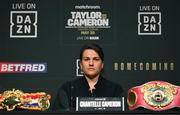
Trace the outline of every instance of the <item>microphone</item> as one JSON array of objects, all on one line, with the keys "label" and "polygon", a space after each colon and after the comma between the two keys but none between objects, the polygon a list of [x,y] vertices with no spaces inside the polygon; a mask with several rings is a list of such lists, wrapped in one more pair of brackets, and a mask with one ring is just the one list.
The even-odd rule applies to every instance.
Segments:
[{"label": "microphone", "polygon": [[70,98],[70,107],[73,108],[73,102],[74,98],[73,95],[74,91],[73,93],[74,89],[74,86],[72,81],[71,84],[70,88],[71,86],[70,95],[71,93]]},{"label": "microphone", "polygon": [[96,96],[96,89],[92,89],[92,93],[91,96],[94,97]]}]

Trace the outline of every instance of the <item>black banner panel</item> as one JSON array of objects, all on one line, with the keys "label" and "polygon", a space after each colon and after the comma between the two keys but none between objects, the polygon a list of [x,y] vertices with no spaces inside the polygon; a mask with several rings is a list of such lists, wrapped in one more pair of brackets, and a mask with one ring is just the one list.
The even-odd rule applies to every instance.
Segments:
[{"label": "black banner panel", "polygon": [[[0,113],[8,113],[10,110],[12,114],[17,113],[28,113],[68,114],[152,114],[180,114],[180,50],[180,19],[179,6],[180,2],[177,0],[52,0],[1,0],[0,3],[0,95]],[[107,79],[120,85],[123,90],[123,94],[119,97],[110,97],[104,96],[92,98],[86,97],[76,97],[75,102],[76,108],[72,109],[66,109],[54,110],[54,103],[58,102],[56,97],[59,92],[59,88],[65,83],[85,76],[81,69],[81,61],[79,57],[81,47],[89,43],[94,43],[99,45],[104,50],[104,66],[102,76]],[[59,98],[66,104],[66,96],[72,98],[68,95],[64,95],[62,94]],[[108,90],[103,88],[102,92]]]}]

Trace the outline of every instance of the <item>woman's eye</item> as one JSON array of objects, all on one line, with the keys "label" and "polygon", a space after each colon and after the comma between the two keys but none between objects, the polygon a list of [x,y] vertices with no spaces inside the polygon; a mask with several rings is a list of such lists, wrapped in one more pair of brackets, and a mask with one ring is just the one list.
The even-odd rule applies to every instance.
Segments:
[{"label": "woman's eye", "polygon": [[88,61],[89,59],[88,58],[84,58],[84,61]]},{"label": "woman's eye", "polygon": [[101,60],[98,58],[93,59],[96,61],[97,61]]}]

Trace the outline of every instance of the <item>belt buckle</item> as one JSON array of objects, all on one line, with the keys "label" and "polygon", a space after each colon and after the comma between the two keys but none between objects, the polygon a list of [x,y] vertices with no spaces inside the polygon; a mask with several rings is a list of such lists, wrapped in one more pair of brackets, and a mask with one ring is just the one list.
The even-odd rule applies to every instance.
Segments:
[{"label": "belt buckle", "polygon": [[147,104],[155,108],[157,108],[161,109],[166,106],[170,104],[173,100],[173,95],[177,94],[177,90],[172,86],[174,85],[169,84],[165,84],[162,82],[156,82],[154,83],[150,83],[144,84],[142,88],[141,89],[141,90],[144,94],[144,99]]}]

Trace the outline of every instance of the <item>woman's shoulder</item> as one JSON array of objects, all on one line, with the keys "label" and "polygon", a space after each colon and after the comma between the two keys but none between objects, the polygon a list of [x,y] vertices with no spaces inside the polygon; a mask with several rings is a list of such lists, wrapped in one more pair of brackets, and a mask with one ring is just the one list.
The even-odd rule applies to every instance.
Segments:
[{"label": "woman's shoulder", "polygon": [[114,81],[110,80],[106,78],[102,78],[104,79],[102,80],[104,84],[106,84],[107,87],[113,88],[117,88],[121,90],[122,90],[122,86],[118,83]]},{"label": "woman's shoulder", "polygon": [[63,83],[62,86],[63,87],[70,87],[78,84],[80,84],[78,83],[82,81],[82,77],[78,77],[76,78],[75,78],[71,80],[69,80]]}]

